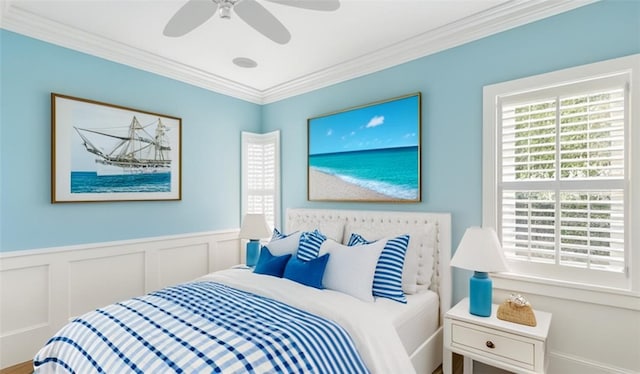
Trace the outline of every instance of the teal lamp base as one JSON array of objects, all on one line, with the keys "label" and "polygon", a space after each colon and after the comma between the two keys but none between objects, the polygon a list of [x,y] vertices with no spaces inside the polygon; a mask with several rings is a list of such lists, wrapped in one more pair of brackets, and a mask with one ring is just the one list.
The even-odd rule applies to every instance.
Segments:
[{"label": "teal lamp base", "polygon": [[473,276],[470,279],[469,287],[470,299],[470,307],[469,312],[474,315],[478,316],[487,317],[491,316],[492,304],[492,281],[489,277],[487,272],[483,272],[475,271]]},{"label": "teal lamp base", "polygon": [[246,265],[250,267],[254,267],[257,263],[259,255],[260,249],[260,244],[258,240],[254,239],[250,239],[246,245]]}]

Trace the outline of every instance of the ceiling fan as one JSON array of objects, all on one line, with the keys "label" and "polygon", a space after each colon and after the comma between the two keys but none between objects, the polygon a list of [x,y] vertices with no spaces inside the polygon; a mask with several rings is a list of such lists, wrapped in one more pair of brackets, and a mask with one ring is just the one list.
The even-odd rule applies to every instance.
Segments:
[{"label": "ceiling fan", "polygon": [[[281,44],[285,44],[289,42],[291,35],[285,26],[270,12],[255,0],[190,0],[175,13],[164,28],[163,35],[171,37],[180,37],[190,32],[208,20],[218,11],[220,18],[230,19],[232,9],[237,15],[241,19],[254,29],[275,42]],[[305,9],[323,11],[336,11],[340,6],[339,0],[266,0],[271,2]]]}]

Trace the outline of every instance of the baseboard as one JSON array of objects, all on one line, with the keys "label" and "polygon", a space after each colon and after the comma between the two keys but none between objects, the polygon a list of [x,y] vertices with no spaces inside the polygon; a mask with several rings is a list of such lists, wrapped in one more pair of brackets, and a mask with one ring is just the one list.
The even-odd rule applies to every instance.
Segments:
[{"label": "baseboard", "polygon": [[569,373],[592,374],[637,374],[639,371],[617,367],[610,364],[587,359],[587,358],[578,356],[556,351],[551,351],[549,354],[550,365],[549,363],[549,372],[554,373]]},{"label": "baseboard", "polygon": [[168,286],[191,280],[208,273],[240,263],[240,244],[237,230],[229,230],[140,239],[11,252],[0,254],[0,369],[31,360],[39,348],[60,328],[74,317],[99,307],[153,291]]}]

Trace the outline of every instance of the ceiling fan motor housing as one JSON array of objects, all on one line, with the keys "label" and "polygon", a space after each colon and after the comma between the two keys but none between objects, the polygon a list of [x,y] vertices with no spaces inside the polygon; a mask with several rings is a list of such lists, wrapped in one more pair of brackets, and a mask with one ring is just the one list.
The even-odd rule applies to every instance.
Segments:
[{"label": "ceiling fan motor housing", "polygon": [[231,15],[231,11],[234,5],[241,1],[242,0],[211,0],[213,1],[219,5],[219,14],[220,18],[225,19],[230,19]]}]

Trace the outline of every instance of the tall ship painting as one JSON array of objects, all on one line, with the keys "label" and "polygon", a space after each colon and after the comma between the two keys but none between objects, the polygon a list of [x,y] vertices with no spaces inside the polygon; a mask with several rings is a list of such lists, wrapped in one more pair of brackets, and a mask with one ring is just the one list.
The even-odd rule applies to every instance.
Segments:
[{"label": "tall ship painting", "polygon": [[76,131],[82,139],[83,145],[87,151],[96,156],[96,170],[97,176],[105,176],[171,173],[171,161],[170,156],[171,146],[167,136],[168,129],[162,122],[160,118],[149,124],[142,126],[134,114],[131,121],[126,134],[118,134],[114,131],[99,131],[95,129],[87,129],[73,126]]}]

